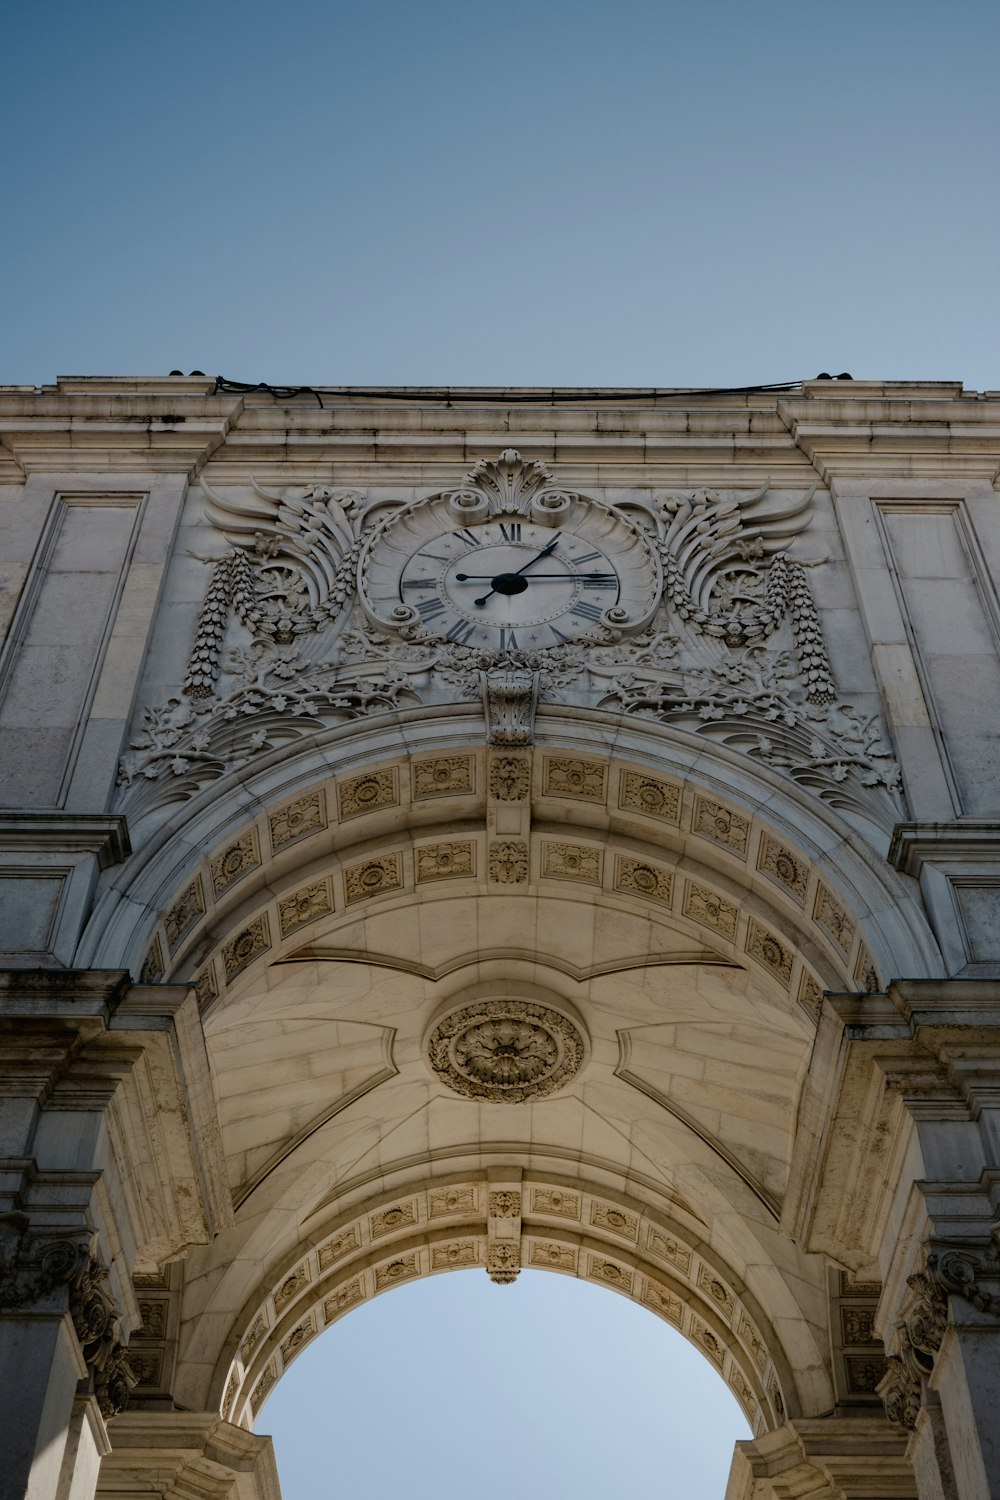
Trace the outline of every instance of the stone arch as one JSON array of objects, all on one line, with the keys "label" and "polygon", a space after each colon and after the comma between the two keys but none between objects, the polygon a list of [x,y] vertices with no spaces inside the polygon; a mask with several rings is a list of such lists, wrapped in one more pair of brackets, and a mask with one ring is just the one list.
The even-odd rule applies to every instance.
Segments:
[{"label": "stone arch", "polygon": [[[578,1277],[628,1297],[677,1329],[701,1352],[734,1393],[755,1433],[775,1429],[798,1404],[794,1377],[766,1314],[730,1267],[722,1266],[695,1231],[689,1215],[687,1225],[587,1179],[528,1172],[498,1181],[483,1173],[422,1180],[401,1194],[379,1193],[360,1213],[317,1221],[298,1260],[282,1265],[276,1280],[261,1279],[233,1322],[212,1378],[212,1399],[231,1422],[250,1424],[274,1385],[305,1346],[355,1308],[404,1282],[455,1269],[491,1266],[491,1250],[507,1241],[495,1236],[517,1220],[524,1266]],[[493,1280],[514,1279],[493,1269]]]},{"label": "stone arch", "polygon": [[[478,720],[453,711],[408,722],[405,735],[356,726],[194,801],[109,880],[85,940],[88,963],[127,962],[148,981],[192,982],[199,993],[237,1224],[211,1248],[192,1251],[185,1263],[174,1399],[248,1420],[287,1358],[340,1314],[335,1267],[319,1268],[319,1223],[328,1242],[348,1221],[358,1226],[358,1257],[347,1257],[365,1297],[381,1291],[378,1269],[409,1255],[413,1275],[434,1273],[434,1252],[487,1258],[489,1228],[432,1226],[427,1196],[448,1180],[474,1184],[508,1172],[622,1206],[641,1224],[671,1225],[696,1264],[739,1300],[770,1364],[750,1372],[746,1343],[705,1296],[637,1241],[628,1254],[589,1225],[518,1238],[527,1265],[542,1241],[573,1253],[558,1269],[681,1311],[675,1319],[730,1381],[759,1430],[801,1413],[815,1416],[832,1409],[826,1268],[800,1252],[780,1224],[798,1098],[824,990],[876,989],[917,952],[928,973],[940,962],[912,892],[829,808],[725,750],[690,749],[661,731],[629,724],[609,743],[607,723],[554,718],[535,747],[484,748]],[[446,1097],[427,1064],[428,1018],[463,1001],[482,984],[534,993],[592,1020],[593,1058],[555,1104],[531,1103],[503,1126]],[[388,1262],[364,1236],[372,1216],[407,1197],[424,1207]],[[292,1101],[254,1116],[270,1074],[302,1073]],[[324,1295],[307,1307],[274,1296],[305,1264]],[[309,1029],[316,1016],[335,1020],[348,1065],[319,1058],[325,1041]],[[712,1080],[741,1069],[748,1100],[726,1114]],[[427,1118],[426,1139],[396,1150],[394,1138],[412,1117]],[[752,1099],[754,1070],[774,1086]],[[243,1350],[262,1317],[261,1347]],[[288,1048],[274,1039],[299,1026]]]}]

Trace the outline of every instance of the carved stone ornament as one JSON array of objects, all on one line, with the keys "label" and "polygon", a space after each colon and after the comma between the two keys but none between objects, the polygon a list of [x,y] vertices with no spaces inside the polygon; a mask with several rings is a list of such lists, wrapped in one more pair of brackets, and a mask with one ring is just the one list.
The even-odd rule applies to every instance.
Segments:
[{"label": "carved stone ornament", "polygon": [[451,1011],[435,1025],[428,1040],[428,1055],[432,1069],[447,1087],[466,1098],[504,1103],[521,1103],[543,1098],[568,1083],[576,1074],[585,1056],[583,1035],[568,1017],[542,1004],[506,998],[485,1000]]},{"label": "carved stone ornament", "polygon": [[128,1363],[118,1311],[108,1285],[108,1271],[93,1257],[93,1235],[84,1230],[57,1237],[50,1232],[41,1237],[31,1232],[28,1217],[16,1212],[0,1215],[0,1311],[39,1306],[55,1298],[69,1311],[102,1415],[108,1419],[123,1409],[138,1378]]},{"label": "carved stone ornament", "polygon": [[877,1387],[888,1417],[912,1429],[922,1404],[924,1384],[933,1372],[934,1360],[947,1328],[948,1312],[946,1291],[939,1278],[923,1272],[917,1272],[906,1278],[910,1294],[904,1317],[897,1325],[898,1354],[888,1357],[886,1375]]},{"label": "carved stone ornament", "polygon": [[[899,774],[877,716],[852,707],[838,696],[807,572],[825,561],[790,554],[811,520],[815,490],[772,494],[766,482],[758,491],[633,492],[621,504],[569,490],[543,465],[510,449],[478,463],[457,487],[423,496],[373,499],[318,483],[271,492],[256,483],[215,493],[202,482],[212,537],[208,581],[184,682],[166,703],[145,709],[120,768],[121,801],[133,816],[155,811],[165,818],[183,797],[296,741],[353,719],[482,698],[491,745],[531,744],[536,704],[564,703],[667,723],[719,742],[793,779],[813,795],[888,830],[898,821]],[[624,804],[675,821],[676,808],[634,803],[626,792]],[[559,538],[553,567],[539,567],[549,538]],[[493,578],[504,579],[498,594],[522,612],[499,609]]]},{"label": "carved stone ornament", "polygon": [[489,795],[497,801],[513,802],[524,801],[529,795],[531,770],[530,761],[523,756],[499,755],[492,758],[489,769]]},{"label": "carved stone ornament", "polygon": [[532,744],[534,736],[534,722],[539,690],[539,672],[500,669],[482,672],[480,678],[487,723],[488,743],[493,746],[523,746]]},{"label": "carved stone ornament", "polygon": [[512,1241],[494,1241],[487,1246],[487,1269],[490,1280],[499,1285],[510,1285],[517,1279],[521,1264],[519,1243]]}]

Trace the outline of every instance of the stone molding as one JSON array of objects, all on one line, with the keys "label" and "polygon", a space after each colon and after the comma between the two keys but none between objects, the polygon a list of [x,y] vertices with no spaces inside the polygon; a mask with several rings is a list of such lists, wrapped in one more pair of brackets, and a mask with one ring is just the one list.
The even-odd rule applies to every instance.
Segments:
[{"label": "stone molding", "polygon": [[737,1443],[724,1500],[847,1500],[867,1500],[876,1495],[887,1500],[917,1500],[916,1483],[907,1450],[906,1435],[885,1420],[856,1416],[849,1418],[796,1419],[751,1441]]},{"label": "stone molding", "polygon": [[755,1428],[775,1426],[797,1402],[793,1378],[777,1337],[736,1273],[716,1258],[693,1230],[659,1217],[638,1200],[615,1195],[583,1179],[554,1179],[521,1167],[497,1165],[468,1178],[444,1175],[364,1203],[359,1212],[318,1223],[309,1250],[279,1264],[241,1311],[228,1336],[210,1387],[230,1421],[252,1421],[277,1380],[304,1346],[352,1308],[394,1284],[449,1268],[478,1265],[499,1285],[510,1285],[523,1265],[575,1275],[618,1290],[665,1319],[700,1349],[727,1381]]},{"label": "stone molding", "polygon": [[132,1500],[137,1493],[165,1500],[282,1500],[271,1438],[231,1424],[212,1412],[151,1411],[137,1410],[124,1412],[114,1423],[112,1451],[102,1460],[95,1500]]}]

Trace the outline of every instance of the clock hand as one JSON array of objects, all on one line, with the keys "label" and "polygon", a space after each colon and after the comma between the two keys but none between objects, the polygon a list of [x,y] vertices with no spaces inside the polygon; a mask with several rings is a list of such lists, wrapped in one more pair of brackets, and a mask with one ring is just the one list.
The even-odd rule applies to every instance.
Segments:
[{"label": "clock hand", "polygon": [[[515,572],[497,575],[496,578],[513,579],[520,579],[527,569],[553,552],[560,538],[558,533],[550,543]],[[483,607],[497,590],[494,586],[487,594],[473,601],[477,607]],[[521,592],[526,585],[526,579],[519,588],[500,590],[504,592]]]},{"label": "clock hand", "polygon": [[[599,579],[606,579],[611,580],[616,576],[610,572],[578,573],[566,572],[564,573],[532,573],[531,578],[524,581],[529,582],[538,580],[591,581]],[[454,575],[455,581],[489,581],[498,576],[506,577],[519,575],[502,574],[476,575],[458,573]]]}]

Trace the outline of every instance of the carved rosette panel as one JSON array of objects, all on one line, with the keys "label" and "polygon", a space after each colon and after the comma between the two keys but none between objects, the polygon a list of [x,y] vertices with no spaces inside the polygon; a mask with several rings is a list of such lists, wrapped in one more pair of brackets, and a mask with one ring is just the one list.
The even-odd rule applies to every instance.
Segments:
[{"label": "carved rosette panel", "polygon": [[546,1097],[569,1082],[577,1073],[585,1057],[585,1042],[580,1030],[566,1015],[538,1003],[505,998],[486,1000],[460,1007],[442,1018],[434,1027],[426,1045],[432,1070],[448,1088],[466,1098],[501,1103],[523,1103]]}]

